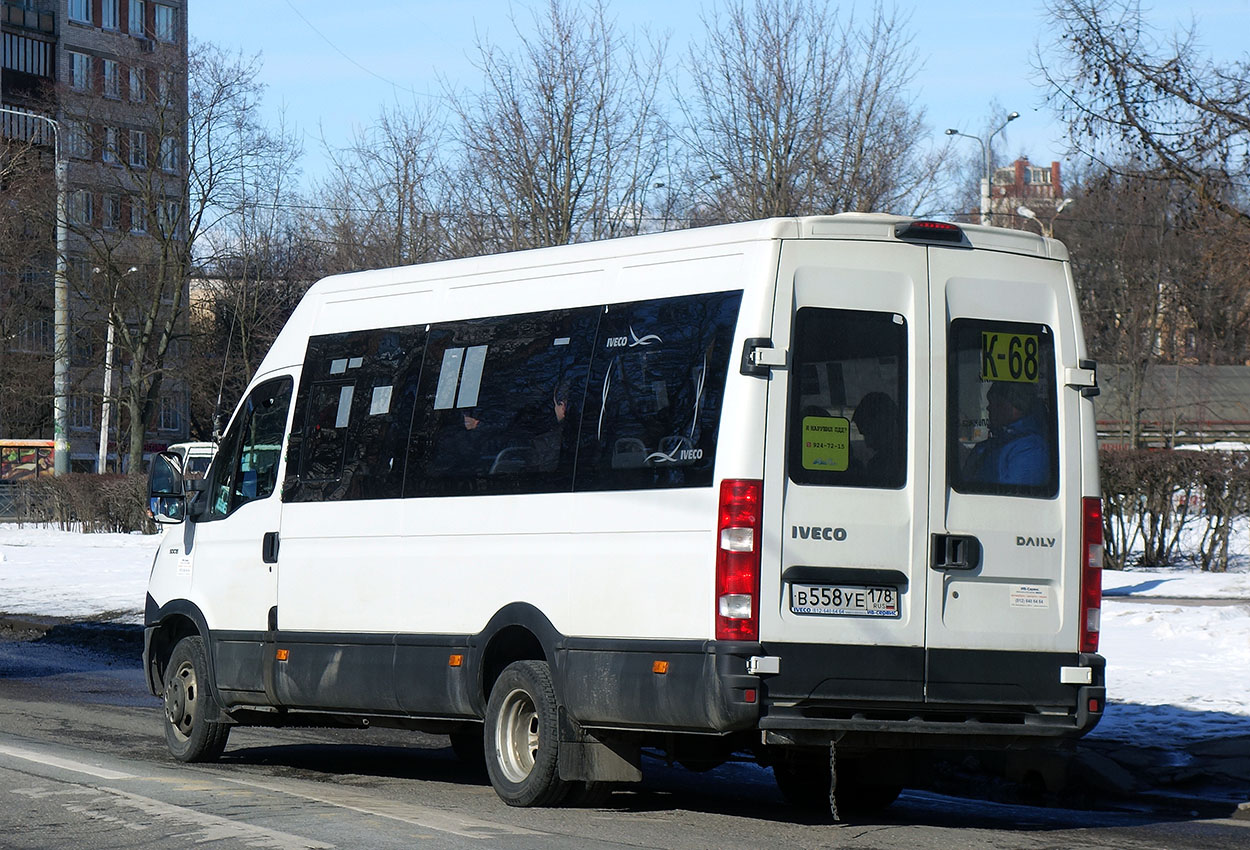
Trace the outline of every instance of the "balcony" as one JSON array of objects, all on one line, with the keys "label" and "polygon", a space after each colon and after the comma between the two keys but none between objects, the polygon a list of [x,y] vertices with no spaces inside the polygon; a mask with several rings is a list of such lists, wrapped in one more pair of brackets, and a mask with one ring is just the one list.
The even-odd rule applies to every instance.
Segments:
[{"label": "balcony", "polygon": [[55,34],[55,17],[53,13],[29,9],[15,2],[6,2],[0,6],[0,24],[31,30],[51,35]]}]

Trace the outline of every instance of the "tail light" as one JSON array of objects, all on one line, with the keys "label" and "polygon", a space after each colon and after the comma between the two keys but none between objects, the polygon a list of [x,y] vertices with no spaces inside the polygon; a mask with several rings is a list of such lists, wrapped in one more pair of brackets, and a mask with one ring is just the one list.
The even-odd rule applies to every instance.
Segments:
[{"label": "tail light", "polygon": [[716,565],[716,640],[757,641],[759,633],[759,597],[762,489],[762,480],[722,480],[720,489]]},{"label": "tail light", "polygon": [[1099,643],[1101,608],[1101,591],[1103,556],[1103,529],[1100,497],[1082,498],[1082,540],[1081,615],[1081,627],[1080,650],[1084,652],[1097,652]]}]

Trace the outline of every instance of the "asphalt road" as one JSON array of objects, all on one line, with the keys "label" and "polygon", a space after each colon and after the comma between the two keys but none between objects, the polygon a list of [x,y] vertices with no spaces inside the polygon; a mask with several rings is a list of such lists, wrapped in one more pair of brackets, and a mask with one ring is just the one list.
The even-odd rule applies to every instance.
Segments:
[{"label": "asphalt road", "polygon": [[832,825],[784,805],[767,772],[752,765],[729,765],[702,775],[657,763],[647,766],[644,784],[614,793],[604,807],[514,810],[499,802],[480,768],[459,763],[442,737],[384,730],[353,731],[235,729],[222,762],[209,766],[181,766],[165,752],[158,703],[146,693],[136,659],[45,640],[0,642],[0,848],[275,848],[591,848],[953,848],[1189,848],[1215,850],[1250,847],[1250,821],[1137,811],[1033,807],[909,791],[884,815],[867,822]]}]

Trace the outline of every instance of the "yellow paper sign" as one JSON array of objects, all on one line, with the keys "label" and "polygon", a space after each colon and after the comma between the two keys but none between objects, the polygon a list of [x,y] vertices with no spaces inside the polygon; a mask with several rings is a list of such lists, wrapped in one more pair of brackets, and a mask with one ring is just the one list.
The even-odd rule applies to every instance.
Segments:
[{"label": "yellow paper sign", "polygon": [[1039,341],[1036,335],[983,331],[982,338],[981,379],[987,381],[1000,381],[1026,383],[1037,383],[1039,378]]},{"label": "yellow paper sign", "polygon": [[802,465],[804,469],[826,471],[844,471],[849,468],[850,421],[843,417],[804,416],[802,420]]}]

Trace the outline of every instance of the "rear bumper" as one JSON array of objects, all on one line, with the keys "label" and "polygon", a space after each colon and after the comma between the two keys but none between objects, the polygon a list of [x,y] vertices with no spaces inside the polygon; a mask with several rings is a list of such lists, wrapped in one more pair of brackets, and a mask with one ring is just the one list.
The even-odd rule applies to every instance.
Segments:
[{"label": "rear bumper", "polygon": [[764,651],[779,658],[780,674],[764,677],[760,724],[770,742],[816,746],[834,739],[874,746],[941,748],[1033,746],[1045,739],[1076,739],[1096,727],[1105,708],[1105,660],[1097,654],[1012,652],[1008,651],[832,646],[793,644],[765,644]]},{"label": "rear bumper", "polygon": [[[764,742],[795,746],[860,745],[873,748],[986,749],[1032,747],[1081,737],[1098,723],[1105,706],[1104,659],[1096,654],[947,651],[925,652],[923,648],[676,641],[607,641],[566,638],[556,655],[561,697],[570,715],[586,728],[708,733],[761,732]],[[780,672],[756,675],[746,672],[752,656],[774,656]]]}]

